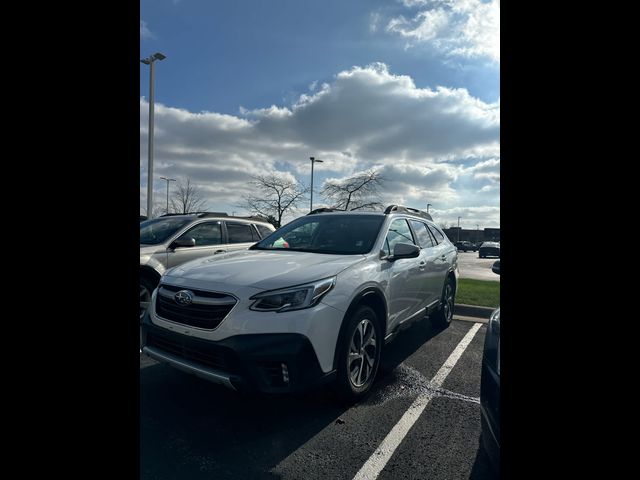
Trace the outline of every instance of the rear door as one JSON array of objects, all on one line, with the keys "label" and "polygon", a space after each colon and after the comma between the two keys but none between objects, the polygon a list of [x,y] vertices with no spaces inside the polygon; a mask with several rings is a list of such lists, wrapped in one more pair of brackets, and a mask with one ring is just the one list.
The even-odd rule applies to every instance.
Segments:
[{"label": "rear door", "polygon": [[227,241],[226,247],[228,251],[242,250],[248,248],[261,239],[261,238],[255,226],[250,223],[227,221],[225,223],[226,227]]}]

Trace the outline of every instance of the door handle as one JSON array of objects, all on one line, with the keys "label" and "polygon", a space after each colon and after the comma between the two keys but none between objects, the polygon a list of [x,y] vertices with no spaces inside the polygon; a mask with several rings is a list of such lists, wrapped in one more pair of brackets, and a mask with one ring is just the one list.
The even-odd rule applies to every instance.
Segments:
[{"label": "door handle", "polygon": [[225,250],[217,250],[213,253],[216,254],[221,253],[225,253]]}]

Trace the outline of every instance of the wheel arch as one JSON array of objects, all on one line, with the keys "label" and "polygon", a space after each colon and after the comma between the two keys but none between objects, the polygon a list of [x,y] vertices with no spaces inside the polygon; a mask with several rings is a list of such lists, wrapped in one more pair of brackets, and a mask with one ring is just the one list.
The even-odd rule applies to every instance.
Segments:
[{"label": "wheel arch", "polygon": [[[333,368],[337,370],[338,362],[338,356],[339,346],[343,340],[345,333],[347,321],[359,307],[364,305],[370,307],[377,313],[379,321],[381,322],[382,338],[386,336],[387,320],[387,305],[383,292],[374,287],[368,287],[354,297],[343,317],[334,353]],[[385,343],[381,341],[381,347]]]},{"label": "wheel arch", "polygon": [[148,266],[141,265],[140,268],[139,273],[140,277],[144,277],[150,279],[157,286],[160,280],[161,276],[156,270]]}]

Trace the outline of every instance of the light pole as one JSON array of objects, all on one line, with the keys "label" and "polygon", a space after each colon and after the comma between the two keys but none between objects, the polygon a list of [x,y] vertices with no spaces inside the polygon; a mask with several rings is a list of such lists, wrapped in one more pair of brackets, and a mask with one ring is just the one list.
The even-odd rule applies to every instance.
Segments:
[{"label": "light pole", "polygon": [[154,128],[154,64],[156,60],[163,60],[167,57],[161,53],[157,52],[147,58],[141,59],[141,63],[143,63],[150,66],[150,77],[149,100],[149,118],[148,141],[148,174],[147,197],[147,217],[151,220],[153,211],[153,150]]},{"label": "light pole", "polygon": [[427,209],[426,212],[429,213],[429,207],[433,205],[428,203],[427,205]]},{"label": "light pole", "polygon": [[169,185],[170,181],[176,181],[176,179],[163,177],[159,177],[162,179],[166,181],[167,183],[167,191],[166,210],[167,215],[169,212]]},{"label": "light pole", "polygon": [[458,216],[458,243],[460,240],[460,218],[462,217]]},{"label": "light pole", "polygon": [[476,243],[480,242],[479,241],[479,224],[475,225],[477,226]]},{"label": "light pole", "polygon": [[319,159],[315,159],[314,157],[310,157],[311,163],[311,191],[310,208],[310,212],[313,211],[313,184],[314,168],[314,164],[317,163],[323,163],[323,160]]}]

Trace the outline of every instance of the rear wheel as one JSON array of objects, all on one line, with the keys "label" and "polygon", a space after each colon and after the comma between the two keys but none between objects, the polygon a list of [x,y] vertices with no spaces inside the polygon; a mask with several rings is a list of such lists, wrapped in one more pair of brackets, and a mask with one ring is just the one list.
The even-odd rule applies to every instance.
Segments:
[{"label": "rear wheel", "polygon": [[344,336],[339,347],[337,381],[338,392],[343,399],[352,402],[364,397],[370,389],[376,376],[380,361],[382,338],[379,320],[374,310],[367,306],[360,306],[348,321]]},{"label": "rear wheel", "polygon": [[451,279],[447,279],[443,288],[440,307],[433,315],[431,319],[434,325],[440,328],[445,328],[449,326],[452,321],[455,297],[455,291],[453,282]]}]

